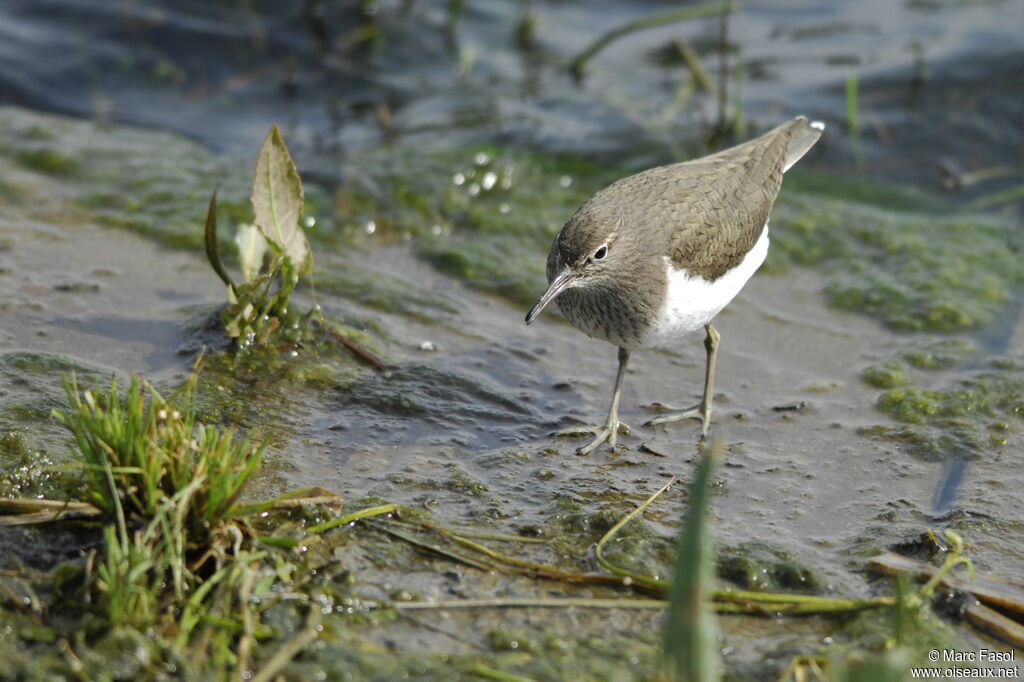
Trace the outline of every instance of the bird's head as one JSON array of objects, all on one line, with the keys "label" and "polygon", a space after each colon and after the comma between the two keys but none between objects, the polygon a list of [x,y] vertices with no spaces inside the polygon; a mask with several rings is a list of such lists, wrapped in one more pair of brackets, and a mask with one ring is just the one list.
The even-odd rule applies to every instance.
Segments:
[{"label": "bird's head", "polygon": [[616,243],[619,236],[621,222],[616,212],[583,206],[566,224],[553,241],[548,257],[547,270],[549,286],[528,313],[526,317],[526,324],[533,322],[550,302],[568,289],[602,286],[611,273],[625,264]]}]

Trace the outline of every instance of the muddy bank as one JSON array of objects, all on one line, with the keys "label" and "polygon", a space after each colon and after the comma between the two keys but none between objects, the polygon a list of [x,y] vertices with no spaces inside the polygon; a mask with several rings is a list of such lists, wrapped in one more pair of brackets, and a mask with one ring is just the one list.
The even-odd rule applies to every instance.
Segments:
[{"label": "muddy bank", "polygon": [[[553,315],[525,329],[523,299],[542,289],[543,251],[565,208],[614,171],[511,155],[512,177],[529,176],[499,194],[505,159],[492,150],[460,151],[437,178],[411,178],[403,192],[370,192],[356,185],[309,191],[317,275],[300,297],[359,333],[391,366],[378,373],[344,353],[301,352],[272,372],[236,375],[214,365],[209,376],[207,414],[276,433],[256,497],[307,485],[323,485],[351,501],[395,502],[446,526],[542,538],[515,551],[562,567],[593,570],[586,548],[610,525],[674,474],[688,481],[698,450],[696,424],[644,429],[649,401],[688,402],[699,393],[704,361],[699,336],[670,351],[637,353],[626,381],[621,416],[635,428],[619,452],[576,457],[572,441],[549,438],[550,431],[603,418],[614,371],[614,348],[584,337]],[[715,433],[728,451],[716,482],[712,521],[725,577],[744,586],[862,597],[886,589],[863,572],[866,557],[931,530],[958,529],[980,570],[1019,578],[1024,510],[1012,492],[1020,487],[1022,326],[1013,295],[1021,277],[1010,226],[999,216],[936,217],[905,202],[897,209],[808,196],[798,177],[785,191],[773,224],[773,259],[717,321],[723,339],[717,378]],[[0,313],[4,494],[57,494],[73,483],[64,435],[48,414],[64,405],[60,377],[74,370],[84,382],[140,370],[164,386],[180,382],[206,337],[202,319],[224,302],[224,291],[197,248],[211,172],[223,173],[226,228],[243,209],[248,163],[228,161],[172,136],[92,126],[7,108],[0,231],[4,303]],[[439,655],[477,656],[545,678],[571,674],[625,679],[635,658],[651,666],[659,638],[657,614],[622,610],[605,616],[537,610],[446,613],[439,625],[430,618],[370,616],[388,599],[558,595],[617,596],[613,590],[575,588],[483,571],[433,558],[371,532],[338,532],[297,566],[324,576],[317,587],[330,595],[333,637],[310,650],[314,668],[338,659],[370,679],[386,679],[397,670],[447,670]],[[770,651],[816,652],[824,636],[844,645],[869,641],[855,621],[723,618],[728,664],[738,679],[763,668]],[[614,553],[617,561],[638,571],[663,575],[686,498],[681,485],[664,495]],[[53,535],[43,530],[6,535],[19,548],[11,570],[52,570],[62,563],[80,564],[97,537]],[[159,151],[179,175],[171,181],[142,162]],[[957,646],[993,645],[973,630],[961,629]],[[954,263],[930,289],[928,267],[953,258]],[[280,616],[282,639],[301,625],[287,608]],[[505,229],[518,219],[513,206],[531,209],[519,232]],[[28,547],[54,542],[35,565]],[[59,634],[47,630],[33,640],[42,649]],[[488,171],[496,175],[491,191],[481,190]],[[180,193],[158,189],[177,181]],[[883,624],[867,625],[877,639]],[[436,212],[440,229],[424,219]]]}]

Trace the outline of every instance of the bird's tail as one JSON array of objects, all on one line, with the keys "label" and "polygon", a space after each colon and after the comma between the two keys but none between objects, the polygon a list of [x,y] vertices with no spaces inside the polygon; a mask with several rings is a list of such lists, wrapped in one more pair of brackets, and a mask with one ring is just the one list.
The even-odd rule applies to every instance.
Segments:
[{"label": "bird's tail", "polygon": [[784,125],[789,127],[790,137],[786,161],[783,170],[786,171],[802,158],[805,154],[820,138],[825,128],[824,124],[819,121],[810,121],[804,116],[799,116]]}]

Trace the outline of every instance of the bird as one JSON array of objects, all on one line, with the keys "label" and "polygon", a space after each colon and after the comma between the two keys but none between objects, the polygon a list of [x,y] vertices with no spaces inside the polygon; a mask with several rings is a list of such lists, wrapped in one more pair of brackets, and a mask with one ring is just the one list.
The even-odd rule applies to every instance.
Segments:
[{"label": "bird", "polygon": [[630,432],[617,416],[627,364],[633,351],[676,344],[681,337],[704,327],[706,359],[704,389],[700,402],[691,408],[653,418],[644,425],[664,424],[693,418],[701,421],[701,439],[706,438],[710,429],[715,368],[720,336],[711,321],[738,293],[764,261],[769,247],[768,226],[770,212],[780,189],[783,175],[819,140],[826,126],[800,115],[747,142],[698,159],[657,167],[621,179],[594,194],[571,216],[552,241],[545,268],[549,285],[525,317],[530,325],[553,300],[574,328],[618,347],[618,365],[608,417],[602,426],[569,428],[555,433],[560,436],[594,435],[593,440],[576,451],[585,456],[606,441],[614,452],[619,431]]}]

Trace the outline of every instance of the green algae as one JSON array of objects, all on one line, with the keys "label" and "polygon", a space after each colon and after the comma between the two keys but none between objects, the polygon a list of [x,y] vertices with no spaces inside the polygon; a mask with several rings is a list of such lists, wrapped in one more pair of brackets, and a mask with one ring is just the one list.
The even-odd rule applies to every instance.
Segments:
[{"label": "green algae", "polygon": [[945,197],[910,186],[893,183],[881,183],[863,174],[853,174],[837,171],[819,166],[812,168],[801,162],[786,172],[781,198],[785,200],[786,195],[793,192],[807,196],[845,201],[893,211],[924,215],[947,215],[956,209]]},{"label": "green algae", "polygon": [[338,220],[353,239],[364,239],[363,233],[372,232],[378,240],[413,239],[415,253],[440,271],[464,281],[471,286],[523,305],[533,300],[543,287],[545,256],[554,234],[579,206],[611,173],[572,156],[547,155],[494,146],[462,148],[443,151],[419,150],[413,162],[396,164],[394,157],[410,158],[409,150],[398,148],[382,149],[362,160],[363,173],[339,190]]},{"label": "green algae", "polygon": [[[305,212],[315,218],[310,237],[315,246],[413,239],[415,253],[440,271],[518,304],[529,304],[543,287],[545,256],[552,237],[568,217],[595,190],[624,174],[572,157],[495,147],[464,146],[446,150],[410,149],[397,145],[368,150],[347,161],[341,185],[330,190],[308,183]],[[1018,244],[1007,226],[967,215],[958,216],[939,199],[913,191],[825,173],[796,172],[781,195],[773,217],[773,246],[765,270],[779,272],[791,263],[827,267],[826,298],[834,306],[867,314],[898,330],[951,332],[988,325],[1004,311],[1024,280]],[[232,164],[179,137],[127,129],[99,130],[89,124],[2,108],[0,115],[0,159],[60,148],[60,156],[74,160],[74,172],[66,176],[65,197],[97,222],[140,232],[175,246],[197,249],[202,245],[202,212],[211,187],[221,186],[223,235],[249,218],[244,186],[248,165]],[[351,284],[353,299],[379,309],[405,312],[389,285],[348,274],[342,264],[320,274],[334,290]],[[45,149],[29,131],[42,128],[50,138]],[[434,317],[418,303],[410,313]],[[40,158],[36,171],[53,172]]]},{"label": "green algae", "polygon": [[906,350],[901,357],[912,366],[918,369],[935,370],[950,369],[962,365],[977,356],[978,352],[977,346],[969,341],[961,339],[945,339],[927,344],[922,347]]},{"label": "green algae", "polygon": [[[471,285],[526,304],[544,283],[544,254],[555,232],[594,187],[588,182],[599,170],[576,159],[475,146],[443,152],[426,152],[410,164],[394,160],[410,153],[401,147],[369,151],[364,158],[352,160],[367,169],[331,192],[307,182],[304,213],[312,218],[306,226],[314,249],[360,242],[415,238],[415,253],[444,272],[461,278]],[[120,128],[99,131],[88,123],[0,108],[0,154],[23,155],[32,152],[25,131],[42,126],[53,139],[54,146],[76,160],[76,172],[66,177],[61,199],[81,210],[61,214],[137,232],[175,247],[199,250],[203,245],[203,214],[212,188],[219,187],[220,242],[228,244],[236,226],[252,220],[245,184],[250,164],[233,164],[186,140],[171,135]],[[408,296],[403,287],[342,263],[317,274],[317,282],[332,292],[381,310],[408,313],[430,322],[451,306],[423,295]],[[238,259],[233,248],[224,250],[225,261],[235,263]]]},{"label": "green algae", "polygon": [[[645,520],[635,517],[619,529],[612,541],[603,546],[603,556],[614,565],[636,573],[664,578],[670,574],[673,562],[675,538],[659,536]],[[584,553],[622,518],[624,511],[607,509],[592,513],[583,513],[561,516],[557,519],[562,537],[552,539],[552,545],[568,555]],[[585,539],[586,545],[576,544]]]},{"label": "green algae", "polygon": [[345,298],[382,312],[401,315],[423,323],[436,323],[442,314],[457,312],[458,308],[441,294],[428,293],[394,277],[355,266],[349,266],[318,273],[315,277],[315,290]]},{"label": "green algae", "polygon": [[366,365],[330,339],[308,339],[293,348],[253,348],[241,353],[217,353],[204,358],[195,399],[200,416],[206,421],[217,423],[234,423],[240,421],[256,423],[272,423],[283,429],[294,420],[288,418],[289,412],[319,393],[350,384],[366,372]]},{"label": "green algae", "polygon": [[[788,263],[828,266],[827,298],[832,305],[877,317],[892,328],[910,331],[955,331],[990,324],[1005,309],[1024,277],[1011,228],[985,219],[936,212],[948,207],[941,201],[923,193],[810,173],[782,194],[773,224],[773,248],[766,269],[780,272]],[[544,282],[545,253],[555,232],[589,194],[621,173],[584,165],[578,175],[566,174],[567,160],[552,165],[537,155],[492,149],[482,154],[486,161],[481,167],[457,166],[434,174],[454,178],[450,187],[412,188],[399,179],[394,201],[402,208],[378,211],[376,224],[416,237],[416,253],[443,272],[519,304],[528,304],[537,296],[537,282]],[[800,189],[813,193],[830,181],[830,198],[799,193]],[[487,191],[480,180],[491,176]],[[566,178],[572,181],[569,188],[561,186]],[[444,168],[444,158],[434,162]]]},{"label": "green algae", "polygon": [[0,392],[0,427],[18,428],[28,426],[38,429],[49,423],[52,409],[63,405],[61,376],[72,371],[89,380],[95,380],[102,376],[102,372],[62,355],[24,351],[13,351],[0,354],[0,383],[4,387]]},{"label": "green algae", "polygon": [[358,404],[379,413],[400,416],[424,416],[429,420],[454,420],[459,422],[483,415],[501,421],[507,421],[530,413],[523,405],[473,376],[433,365],[420,363],[406,363],[389,368],[386,372],[362,378],[348,385],[341,399],[345,404]]},{"label": "green algae", "polygon": [[869,385],[878,388],[884,388],[889,389],[907,385],[909,381],[904,372],[904,368],[902,364],[898,362],[890,362],[871,366],[862,372],[862,379]]},{"label": "green algae", "polygon": [[463,493],[470,496],[479,496],[489,491],[487,484],[483,482],[475,479],[460,469],[454,463],[448,466],[449,477],[445,487],[449,490],[456,492]]},{"label": "green algae", "polygon": [[488,235],[464,240],[449,239],[443,240],[429,240],[419,245],[418,253],[443,273],[471,283],[481,290],[501,295],[515,303],[525,306],[537,298],[546,279],[544,271],[543,260],[539,255],[531,260],[517,262],[505,257],[495,255],[513,253],[524,250],[521,238],[514,236]]},{"label": "green algae", "polygon": [[[601,679],[644,671],[655,649],[636,644],[567,637],[535,632],[498,631],[496,652],[482,657],[392,653],[378,643],[388,635],[366,631],[350,637],[353,622],[338,620],[327,628],[329,637],[310,648],[310,656],[292,664],[287,671],[319,674],[324,658],[330,659],[339,678],[356,675],[356,679],[392,679],[403,675],[432,674],[448,680],[471,675],[472,667],[481,661],[492,668],[545,679]],[[512,235],[491,231],[490,214],[515,217],[512,210],[500,212],[505,195],[480,193],[468,199],[453,188],[451,200],[407,187],[394,195],[409,213],[395,221],[379,220],[378,233],[416,239],[416,253],[442,268],[449,257],[457,261],[471,255],[486,264],[475,269],[459,264],[450,271],[468,278],[472,286],[528,303],[536,296],[536,284],[543,281],[543,254],[561,219],[568,216],[578,202],[562,196],[561,176],[545,176],[559,181],[554,202],[564,201],[566,213],[555,221],[546,221],[542,204],[532,225],[517,225],[512,218],[500,226]],[[341,357],[312,344],[295,349],[300,358],[292,358],[292,349],[275,349],[264,356],[249,356],[238,366],[212,371],[208,394],[221,396],[210,412],[224,422],[280,422],[283,409],[302,410],[301,392],[307,380],[312,389],[343,388],[353,383],[372,382],[354,362],[337,362]],[[157,669],[148,662],[161,660],[159,647],[134,633],[98,643],[74,643],[74,650],[87,659],[88,671],[102,673],[104,657],[139,655],[139,661],[126,661],[124,671],[131,677],[174,673],[173,663]],[[339,295],[346,286],[352,286],[351,299],[375,309],[416,316],[422,310],[423,322],[446,309],[434,307],[428,296],[405,304],[406,288],[383,279],[347,273],[337,281]],[[644,567],[668,565],[661,555],[667,545],[644,524],[625,527],[621,545],[610,549],[621,554],[619,562]],[[146,209],[145,200],[153,200],[159,219],[173,222],[180,210],[166,190],[156,189],[152,194],[121,209],[126,215]],[[437,403],[435,394],[413,391],[413,399],[422,398],[424,412],[431,420],[449,418],[465,406],[453,401]],[[156,222],[142,216],[135,228],[171,243],[190,244],[189,232],[166,231]],[[441,483],[452,490],[470,495],[486,493],[486,488],[458,469],[450,469],[450,479]],[[417,565],[412,552],[381,552],[378,568],[406,571]],[[281,618],[266,648],[272,649],[301,627],[301,618]],[[441,378],[441,387],[454,392],[483,390],[500,397],[503,393],[471,378],[468,384]],[[619,516],[609,512],[583,521],[572,529],[596,533]],[[327,228],[314,241],[351,240],[366,224],[353,219],[347,225],[350,234],[331,233]],[[418,370],[410,367],[389,398],[418,380],[426,384],[439,380],[435,374],[412,378]],[[388,214],[387,193],[382,199],[362,200],[364,209]],[[340,589],[335,607],[359,610],[359,598],[345,597]],[[797,586],[802,571],[780,571],[781,580]],[[548,646],[548,640],[559,641],[566,658]],[[829,258],[826,248],[808,262],[823,262]],[[1002,420],[1003,432],[1014,433],[1015,422]],[[63,673],[71,672],[65,659],[54,662]],[[402,592],[427,593],[411,586],[400,586]],[[375,576],[362,576],[363,584],[375,582]],[[339,553],[339,562],[357,563]],[[440,235],[434,235],[433,225],[441,225]],[[133,647],[129,652],[117,654],[121,647]],[[904,360],[916,368],[917,364],[907,355]],[[581,554],[565,554],[573,562]],[[389,413],[386,399],[380,411]],[[322,604],[322,594],[310,597]],[[529,268],[516,262],[529,259]],[[238,622],[225,622],[225,626],[238,627]],[[52,638],[52,628],[41,636]],[[399,554],[407,560],[393,562]],[[449,173],[439,173],[444,182]],[[580,663],[570,657],[585,657]]]},{"label": "green algae", "polygon": [[[944,339],[912,346],[900,353],[900,359],[872,365],[863,370],[861,376],[868,385],[878,388],[891,389],[908,386],[911,382],[907,374],[911,369],[926,370],[946,370],[961,366],[976,357],[978,350],[974,343],[961,339]],[[924,396],[916,395],[915,400],[922,400]],[[893,404],[897,403],[899,398],[893,398]],[[914,391],[907,391],[908,395]]]},{"label": "green algae", "polygon": [[941,216],[886,210],[839,200],[802,197],[790,192],[780,200],[773,222],[773,247],[769,257],[769,270],[781,271],[787,263],[827,267],[826,297],[831,305],[876,317],[893,329],[904,331],[952,332],[989,325],[1010,306],[1014,292],[1024,283],[1024,270],[1012,230],[1007,226],[968,216]]},{"label": "green algae", "polygon": [[79,169],[79,162],[74,158],[50,148],[38,148],[18,151],[14,155],[15,160],[25,168],[49,175],[62,176],[70,176],[76,174]]},{"label": "green algae", "polygon": [[[202,216],[211,188],[219,186],[229,191],[243,186],[245,172],[184,138],[168,134],[122,127],[98,128],[92,123],[4,107],[0,111],[0,164],[8,157],[14,163],[40,174],[59,177],[61,181],[59,197],[66,207],[78,207],[78,211],[62,210],[63,220],[91,220],[104,225],[129,229],[158,238],[169,245],[197,248],[202,245]],[[38,195],[35,210],[42,211],[53,199],[51,193],[35,183],[21,181],[18,186],[29,195]],[[48,147],[39,147],[39,135],[31,131],[40,131],[49,138]]]},{"label": "green algae", "polygon": [[931,599],[924,597],[905,579],[892,580],[897,597],[897,604],[893,609],[869,611],[854,615],[830,636],[829,647],[821,647],[821,654],[833,662],[833,679],[851,682],[873,680],[907,680],[907,670],[914,665],[925,665],[941,669],[951,667],[947,662],[925,662],[929,651],[967,651],[974,648],[960,632],[938,615]]},{"label": "green algae", "polygon": [[20,431],[0,429],[0,497],[45,497],[66,492],[68,486],[72,484],[58,467],[58,463],[44,450],[30,447],[25,440],[24,436]]},{"label": "green algae", "polygon": [[[883,395],[880,401],[881,408],[892,413],[903,421],[914,423],[924,423],[928,417],[937,416],[948,418],[957,417],[975,417],[1024,418],[1024,376],[1019,372],[986,372],[960,381],[953,386],[943,390],[924,390],[914,387],[893,390]],[[902,405],[904,401],[911,403],[909,407]]]},{"label": "green algae", "polygon": [[567,680],[621,680],[654,679],[657,648],[653,644],[622,635],[605,635],[599,639],[568,634],[544,633],[525,626],[518,628],[494,628],[487,632],[491,652],[472,654],[441,654],[388,651],[387,647],[354,637],[341,627],[329,629],[330,635],[311,647],[310,655],[292,663],[286,670],[294,677],[315,679],[320,674],[329,679],[375,682],[390,682],[397,679],[445,680],[475,682],[482,679]]},{"label": "green algae", "polygon": [[813,570],[803,565],[794,555],[759,541],[753,540],[731,547],[723,547],[717,549],[717,570],[719,575],[746,590],[773,591],[789,591],[809,593],[819,593],[825,589],[827,582]]},{"label": "green algae", "polygon": [[877,407],[901,423],[895,426],[881,425],[859,429],[860,435],[882,438],[905,445],[915,456],[932,461],[954,456],[966,459],[976,459],[988,452],[1001,450],[1010,443],[1018,443],[1024,428],[1024,371],[1016,358],[1005,358],[990,363],[982,370],[956,380],[944,388],[928,389],[917,386],[907,374],[910,368],[897,361],[866,369],[864,374],[865,380],[873,385],[887,389],[878,399]]},{"label": "green algae", "polygon": [[101,371],[62,355],[24,351],[0,353],[0,467],[0,496],[17,497],[69,497],[71,489],[77,486],[76,470],[68,465],[64,453],[65,434],[52,417],[52,409],[63,407],[61,376],[74,371],[86,381],[97,381],[104,375]]}]

